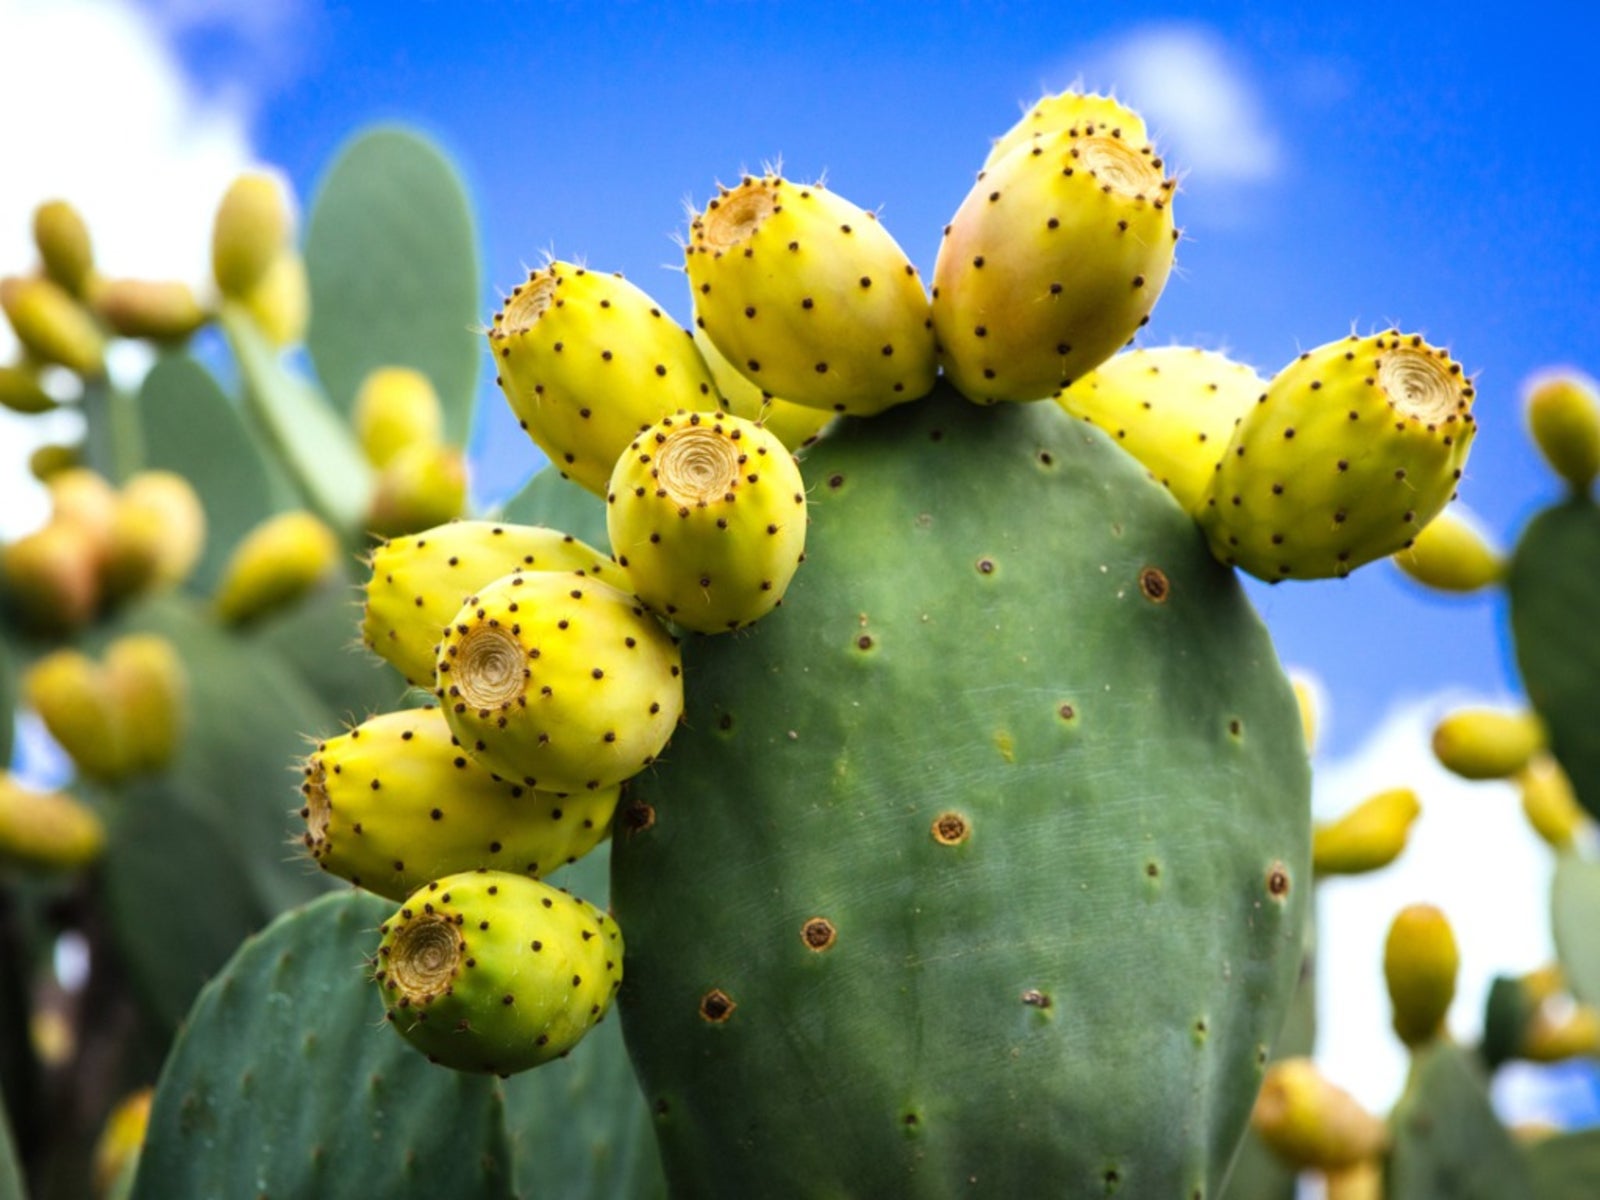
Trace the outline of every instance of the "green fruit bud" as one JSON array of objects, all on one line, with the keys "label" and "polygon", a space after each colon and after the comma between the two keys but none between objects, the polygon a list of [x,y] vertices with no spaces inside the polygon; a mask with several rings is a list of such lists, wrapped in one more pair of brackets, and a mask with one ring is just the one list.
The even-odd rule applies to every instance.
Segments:
[{"label": "green fruit bud", "polygon": [[92,244],[87,226],[78,212],[68,201],[58,199],[44,202],[36,208],[33,218],[33,235],[46,275],[69,293],[80,298],[85,297],[93,272],[94,264]]},{"label": "green fruit bud", "polygon": [[443,418],[439,398],[429,378],[417,369],[391,366],[376,369],[367,375],[357,392],[352,419],[365,455],[373,466],[383,468],[403,449],[411,445],[436,446],[442,441]]},{"label": "green fruit bud", "polygon": [[220,202],[213,227],[212,250],[213,272],[219,290],[228,298],[243,299],[263,280],[274,263],[289,245],[292,229],[291,213],[282,188],[277,178],[261,173],[246,173],[234,180]]}]

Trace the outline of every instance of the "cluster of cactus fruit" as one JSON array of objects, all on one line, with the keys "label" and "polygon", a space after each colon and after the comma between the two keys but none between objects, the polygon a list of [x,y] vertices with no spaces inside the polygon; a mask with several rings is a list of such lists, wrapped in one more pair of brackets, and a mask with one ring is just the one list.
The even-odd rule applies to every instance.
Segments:
[{"label": "cluster of cactus fruit", "polygon": [[[1389,1125],[1348,1105],[1307,1064],[1312,881],[1393,861],[1418,801],[1398,790],[1313,833],[1302,710],[1233,568],[1269,581],[1336,577],[1393,554],[1419,577],[1471,573],[1440,531],[1475,434],[1472,382],[1447,353],[1398,330],[1334,340],[1267,377],[1210,350],[1126,347],[1148,320],[1175,260],[1174,186],[1138,115],[1108,97],[1067,93],[1044,99],[996,143],[942,239],[930,289],[875,214],[822,187],[763,174],[717,190],[685,239],[691,326],[621,276],[552,260],[510,292],[486,333],[501,392],[550,467],[498,513],[471,513],[460,456],[481,345],[460,344],[477,301],[470,224],[449,168],[409,134],[375,133],[347,150],[315,202],[302,255],[281,191],[254,175],[231,188],[216,216],[214,306],[162,284],[102,285],[84,232],[60,203],[39,209],[40,272],[0,289],[25,357],[1,378],[10,407],[35,412],[64,402],[45,365],[70,372],[89,423],[85,466],[40,456],[56,506],[47,528],[5,548],[4,585],[25,698],[77,765],[83,800],[0,787],[0,856],[56,873],[9,905],[37,948],[59,929],[52,888],[115,904],[158,875],[149,832],[167,822],[226,904],[175,895],[120,922],[109,953],[158,1014],[159,1087],[110,1124],[104,1186],[126,1196],[331,1194],[333,1172],[367,1194],[949,1195],[1280,1196],[1303,1168],[1416,1197],[1477,1151],[1433,1135],[1437,1111],[1493,1125],[1463,1057],[1440,1035],[1454,982],[1454,937],[1436,909],[1407,910],[1386,951],[1399,1035],[1418,1052],[1417,1078]],[[106,337],[179,343],[216,323],[243,382],[234,402],[180,349],[166,349],[135,400],[104,378]],[[325,876],[281,863],[280,774],[241,821],[231,791],[288,729],[317,739],[301,760],[298,840]],[[1596,742],[1569,720],[1507,767],[1548,798]],[[0,1062],[13,1122],[52,1085],[32,1043]],[[1600,678],[1594,662],[1528,687],[1543,713]],[[359,1096],[296,1083],[295,1063],[332,1053]],[[49,1186],[73,1161],[22,1126],[24,1157]],[[360,641],[392,670],[347,653],[346,594],[361,587]],[[1569,572],[1529,633],[1575,620]],[[167,945],[197,925],[211,959],[175,968]],[[318,380],[299,376],[276,350],[304,339]],[[425,240],[407,210],[422,204],[435,216]],[[379,1013],[416,1050],[370,1029]]]}]

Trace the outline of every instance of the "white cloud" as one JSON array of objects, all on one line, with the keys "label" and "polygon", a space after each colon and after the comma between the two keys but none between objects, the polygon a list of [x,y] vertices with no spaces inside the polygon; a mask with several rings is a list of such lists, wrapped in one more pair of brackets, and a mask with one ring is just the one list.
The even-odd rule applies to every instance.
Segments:
[{"label": "white cloud", "polygon": [[[41,200],[63,196],[79,207],[90,227],[98,263],[107,274],[183,279],[200,288],[208,278],[211,215],[227,183],[251,162],[246,122],[238,104],[198,100],[158,26],[129,0],[0,0],[0,112],[5,112],[5,171],[0,176],[0,273],[29,272],[38,260],[31,236],[32,211]],[[12,536],[39,522],[44,512],[38,492],[25,486],[27,455],[35,444],[62,435],[63,424],[0,414],[0,536]],[[16,345],[9,329],[0,321],[0,361],[9,361]]]},{"label": "white cloud", "polygon": [[1219,35],[1204,26],[1163,23],[1143,26],[1113,41],[1094,47],[1071,71],[1090,86],[1112,92],[1143,115],[1157,145],[1180,174],[1191,175],[1209,188],[1228,183],[1258,183],[1276,175],[1283,160],[1278,137],[1270,123],[1256,84]]},{"label": "white cloud", "polygon": [[[1457,994],[1447,1022],[1452,1035],[1469,1045],[1478,1038],[1488,988],[1495,974],[1518,974],[1546,964],[1553,957],[1547,902],[1554,856],[1527,826],[1514,786],[1501,782],[1470,783],[1446,772],[1431,755],[1433,724],[1449,709],[1468,703],[1514,704],[1513,699],[1449,695],[1399,704],[1359,749],[1346,759],[1317,764],[1314,807],[1319,817],[1331,818],[1376,791],[1399,786],[1413,787],[1423,805],[1407,848],[1396,864],[1371,875],[1331,879],[1319,885],[1319,1028],[1317,1056],[1331,1076],[1374,1110],[1386,1113],[1400,1093],[1406,1070],[1406,1053],[1391,1032],[1389,1006],[1382,973],[1383,945],[1394,914],[1410,903],[1435,903],[1452,923],[1462,956]],[[1542,1104],[1536,1079],[1526,1074],[1509,1104],[1524,1113]]]}]

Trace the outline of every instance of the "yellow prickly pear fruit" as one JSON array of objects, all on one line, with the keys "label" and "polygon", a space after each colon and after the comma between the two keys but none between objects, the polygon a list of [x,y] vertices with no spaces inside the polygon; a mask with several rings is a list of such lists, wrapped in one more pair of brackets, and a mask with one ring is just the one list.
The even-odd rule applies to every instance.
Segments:
[{"label": "yellow prickly pear fruit", "polygon": [[90,532],[71,522],[55,521],[6,545],[0,553],[0,578],[8,607],[25,626],[40,634],[62,636],[87,626],[94,618],[100,602],[100,548]]},{"label": "yellow prickly pear fruit", "polygon": [[1362,1107],[1354,1097],[1328,1080],[1308,1057],[1292,1057],[1269,1065],[1251,1115],[1251,1124],[1258,1135],[1277,1155],[1296,1167],[1332,1171],[1343,1170],[1379,1156],[1387,1150],[1389,1138],[1386,1123]]},{"label": "yellow prickly pear fruit", "polygon": [[1326,1191],[1324,1200],[1383,1200],[1383,1165],[1381,1160],[1374,1158],[1357,1163],[1343,1169],[1328,1171],[1325,1177]]},{"label": "yellow prickly pear fruit", "polygon": [[1460,954],[1452,928],[1443,913],[1433,905],[1417,904],[1404,908],[1391,923],[1384,950],[1384,973],[1392,1008],[1394,1030],[1407,1047],[1418,1047],[1440,1034],[1455,991]]},{"label": "yellow prickly pear fruit", "polygon": [[1563,371],[1544,375],[1532,381],[1527,389],[1526,410],[1530,431],[1541,452],[1554,470],[1578,493],[1587,493],[1600,471],[1600,396],[1593,381],[1576,372]]},{"label": "yellow prickly pear fruit", "polygon": [[1519,789],[1524,814],[1535,832],[1553,848],[1559,851],[1571,846],[1577,834],[1589,821],[1588,815],[1576,799],[1570,780],[1559,763],[1552,755],[1542,751],[1533,755],[1526,766],[1513,777]]},{"label": "yellow prickly pear fruit", "polygon": [[131,773],[162,770],[174,759],[180,746],[187,722],[188,676],[181,659],[172,643],[156,634],[130,634],[112,641],[104,656],[104,683],[114,706],[121,731],[125,771]]},{"label": "yellow prickly pear fruit", "polygon": [[57,472],[48,479],[47,486],[51,501],[52,521],[76,525],[87,533],[96,549],[96,558],[102,560],[109,546],[118,500],[117,490],[106,478],[91,468],[80,466]]},{"label": "yellow prickly pear fruit", "polygon": [[111,1196],[113,1187],[142,1150],[148,1125],[153,1098],[153,1088],[146,1087],[132,1093],[120,1101],[107,1118],[93,1152],[93,1182],[96,1197]]},{"label": "yellow prickly pear fruit", "polygon": [[198,561],[205,543],[206,517],[199,496],[186,478],[174,471],[150,470],[132,475],[117,495],[104,570],[106,592],[115,597],[128,596],[148,589],[175,586],[186,579]]},{"label": "yellow prickly pear fruit", "polygon": [[117,279],[102,282],[92,289],[91,302],[94,311],[114,332],[123,337],[146,339],[159,342],[179,342],[189,337],[205,323],[208,317],[189,285],[180,281],[155,281],[135,279]]},{"label": "yellow prickly pear fruit", "polygon": [[1512,711],[1473,707],[1452,711],[1438,722],[1432,736],[1432,748],[1439,762],[1453,773],[1470,780],[1503,779],[1514,775],[1528,765],[1532,756],[1546,747],[1546,731],[1537,714],[1530,710]]},{"label": "yellow prickly pear fruit", "polygon": [[108,686],[101,667],[79,651],[62,648],[37,660],[23,677],[23,693],[28,704],[40,718],[48,731],[86,777],[112,783],[126,776],[128,760],[118,702]]},{"label": "yellow prickly pear fruit", "polygon": [[390,366],[376,369],[366,376],[357,392],[352,418],[359,441],[369,462],[378,469],[386,466],[401,450],[412,445],[435,446],[442,442],[443,418],[439,397],[430,379],[420,371],[408,367]]},{"label": "yellow prickly pear fruit", "polygon": [[367,530],[381,537],[392,537],[442,524],[461,516],[467,504],[467,471],[463,453],[457,447],[435,444],[415,444],[402,448],[379,472],[367,521]]},{"label": "yellow prickly pear fruit", "polygon": [[1420,811],[1419,800],[1410,788],[1396,788],[1374,794],[1333,822],[1317,824],[1313,834],[1313,868],[1317,876],[1364,873],[1378,869],[1394,861],[1405,848],[1411,826]]},{"label": "yellow prickly pear fruit", "polygon": [[75,447],[58,444],[47,444],[39,447],[29,456],[29,473],[40,482],[46,483],[57,474],[68,469],[83,465],[80,451]]},{"label": "yellow prickly pear fruit", "polygon": [[1553,1063],[1576,1057],[1600,1055],[1600,1011],[1588,1004],[1575,1002],[1553,1015],[1551,1005],[1543,1004],[1536,1011],[1524,1034],[1519,1050],[1520,1056],[1535,1062]]},{"label": "yellow prickly pear fruit", "polygon": [[262,172],[250,172],[237,177],[224,194],[215,215],[212,240],[213,273],[220,292],[230,299],[244,299],[254,290],[289,245],[292,231],[292,215],[282,186],[277,178]]},{"label": "yellow prickly pear fruit", "polygon": [[41,385],[35,372],[26,366],[15,365],[11,366],[0,366],[0,406],[15,412],[29,415],[49,411],[57,407],[57,402]]},{"label": "yellow prickly pear fruit", "polygon": [[83,377],[103,375],[105,339],[90,313],[80,302],[53,280],[43,277],[26,278],[8,277],[0,281],[0,304],[20,343],[37,361],[64,366]]},{"label": "yellow prickly pear fruit", "polygon": [[1145,123],[1140,116],[1111,97],[1093,93],[1068,91],[1044,97],[1031,107],[1018,122],[995,142],[984,164],[985,171],[1018,146],[1032,143],[1045,135],[1066,131],[1078,136],[1109,136],[1123,140],[1136,149],[1148,146],[1150,141]]},{"label": "yellow prickly pear fruit", "polygon": [[1055,398],[1066,411],[1103,429],[1165,486],[1192,516],[1204,505],[1205,493],[1240,416],[1261,397],[1267,383],[1251,368],[1216,352],[1190,347],[1172,346],[1130,351],[1116,355],[1084,377],[1059,391]]},{"label": "yellow prickly pear fruit", "polygon": [[66,793],[37,791],[23,786],[12,775],[0,771],[0,864],[51,870],[69,870],[88,865],[100,856],[106,841],[104,825],[94,811]]},{"label": "yellow prickly pear fruit", "polygon": [[280,349],[300,343],[304,338],[310,315],[310,299],[309,282],[302,257],[294,250],[286,250],[271,263],[262,278],[240,301],[258,328],[273,346]]},{"label": "yellow prickly pear fruit", "polygon": [[770,396],[728,361],[697,324],[693,331],[694,342],[711,371],[718,391],[722,396],[725,410],[739,417],[759,424],[775,436],[790,450],[797,450],[813,441],[834,418],[834,413],[809,406],[796,404]]},{"label": "yellow prickly pear fruit", "polygon": [[337,568],[340,550],[338,538],[324,522],[306,511],[292,511],[269,518],[250,531],[236,548],[226,564],[213,603],[219,619],[228,624],[243,624],[295,603]]},{"label": "yellow prickly pear fruit", "polygon": [[1462,593],[1477,591],[1498,583],[1506,567],[1503,557],[1477,524],[1460,506],[1444,510],[1420,530],[1410,546],[1394,553],[1393,561],[1407,575],[1426,586],[1445,592]]},{"label": "yellow prickly pear fruit", "polygon": [[91,239],[86,223],[74,206],[61,198],[41,203],[33,213],[33,236],[46,275],[69,293],[80,298],[85,296],[94,271],[94,259]]}]

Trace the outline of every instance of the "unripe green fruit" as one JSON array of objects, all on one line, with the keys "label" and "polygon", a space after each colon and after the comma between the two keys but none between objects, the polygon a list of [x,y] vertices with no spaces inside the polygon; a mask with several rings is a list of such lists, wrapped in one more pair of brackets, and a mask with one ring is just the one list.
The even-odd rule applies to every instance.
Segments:
[{"label": "unripe green fruit", "polygon": [[104,825],[94,811],[65,793],[37,791],[23,786],[8,773],[0,772],[0,864],[47,870],[73,870],[90,864],[100,857],[106,841]]},{"label": "unripe green fruit", "polygon": [[51,279],[10,277],[0,281],[0,304],[20,343],[37,361],[64,366],[83,377],[95,377],[104,373],[104,337],[88,311],[72,295]]},{"label": "unripe green fruit", "polygon": [[324,522],[306,511],[293,511],[266,519],[248,533],[228,559],[213,601],[218,618],[228,624],[243,624],[296,603],[336,569],[340,553],[338,538]]},{"label": "unripe green fruit", "polygon": [[1417,1047],[1439,1035],[1454,995],[1459,964],[1459,952],[1453,932],[1443,913],[1435,906],[1418,904],[1403,909],[1392,922],[1384,949],[1384,972],[1393,1011],[1393,1025],[1398,1036],[1409,1047]]},{"label": "unripe green fruit", "polygon": [[481,587],[451,620],[440,643],[436,688],[454,735],[480,763],[505,778],[547,791],[594,791],[624,781],[655,760],[676,726],[683,704],[681,660],[676,643],[633,596],[577,572],[532,572],[512,574]]},{"label": "unripe green fruit", "polygon": [[616,922],[589,903],[537,880],[502,872],[478,871],[447,876],[418,889],[383,926],[374,972],[389,1020],[399,1033],[434,1061],[454,1069],[510,1075],[566,1054],[607,1012],[622,978],[623,944]]},{"label": "unripe green fruit", "polygon": [[289,246],[293,221],[280,181],[264,173],[252,172],[236,177],[222,197],[214,219],[212,239],[212,269],[219,290],[230,299],[243,299],[259,285],[282,252]]},{"label": "unripe green fruit", "polygon": [[421,443],[405,446],[386,463],[379,472],[366,524],[368,531],[382,537],[391,537],[443,524],[461,516],[467,505],[467,468],[462,450],[452,446]]},{"label": "unripe green fruit", "polygon": [[1475,389],[1446,352],[1393,330],[1371,337],[1350,336],[1306,352],[1272,379],[1265,394],[1240,420],[1212,478],[1199,519],[1216,557],[1266,581],[1340,576],[1407,546],[1452,497],[1477,428],[1470,413]]},{"label": "unripe green fruit", "polygon": [[1586,493],[1600,473],[1600,398],[1593,381],[1575,372],[1553,372],[1534,379],[1527,390],[1526,409],[1530,432],[1548,463],[1578,494]]},{"label": "unripe green fruit", "polygon": [[100,604],[100,549],[91,533],[75,523],[55,521],[6,545],[0,553],[0,573],[7,607],[26,628],[46,636],[64,636],[90,624]]},{"label": "unripe green fruit", "polygon": [[571,571],[630,591],[626,574],[603,553],[567,534],[551,528],[484,521],[458,521],[387,541],[372,552],[362,627],[363,642],[400,672],[412,686],[434,688],[438,648],[442,632],[471,594],[483,585],[515,571]]},{"label": "unripe green fruit", "polygon": [[174,645],[157,634],[129,634],[114,640],[105,651],[102,679],[112,705],[123,755],[122,774],[161,771],[177,757],[188,724],[188,673]]},{"label": "unripe green fruit", "polygon": [[356,395],[352,419],[365,456],[374,467],[383,468],[406,447],[414,445],[437,446],[442,440],[443,418],[439,398],[430,379],[420,371],[407,367],[392,366],[375,369],[365,377]]},{"label": "unripe green fruit", "polygon": [[1444,509],[1418,532],[1411,546],[1396,552],[1393,557],[1396,566],[1408,576],[1430,588],[1451,593],[1469,593],[1495,585],[1502,579],[1506,565],[1504,558],[1472,519],[1466,516],[1458,507]]},{"label": "unripe green fruit", "polygon": [[57,401],[41,386],[34,371],[24,366],[0,366],[0,406],[15,412],[31,415],[49,411],[58,407]]},{"label": "unripe green fruit", "polygon": [[85,297],[95,267],[91,237],[83,218],[68,201],[57,199],[42,203],[35,210],[33,217],[33,235],[46,275],[68,292],[80,298]]},{"label": "unripe green fruit", "polygon": [[915,268],[875,215],[817,184],[801,186],[770,174],[721,191],[693,221],[684,264],[694,293],[697,323],[722,355],[763,390],[791,402],[833,412],[867,416],[927,394],[938,368],[928,298]]},{"label": "unripe green fruit", "polygon": [[498,777],[464,754],[438,708],[417,708],[373,717],[339,737],[325,739],[306,760],[302,816],[306,823],[305,845],[322,868],[374,893],[398,900],[444,875],[483,868],[542,877],[588,853],[607,835],[620,788],[569,794],[538,791]]},{"label": "unripe green fruit", "polygon": [[608,495],[607,524],[614,557],[627,572],[635,593],[645,604],[683,627],[703,633],[726,632],[750,624],[777,606],[804,555],[807,514],[804,482],[794,458],[776,437],[751,422],[720,413],[668,416],[640,435],[618,461]]},{"label": "unripe green fruit", "polygon": [[103,282],[94,287],[91,294],[91,304],[96,314],[118,335],[129,338],[141,338],[161,342],[178,342],[187,338],[204,325],[208,317],[189,285],[180,281],[154,281],[134,279],[117,279]]},{"label": "unripe green fruit", "polygon": [[513,289],[487,336],[499,371],[499,383],[521,425],[560,473],[602,497],[616,459],[640,431],[671,412],[717,409],[720,401],[709,369],[688,334],[646,293],[616,274],[606,274],[554,260]]},{"label": "unripe green fruit", "polygon": [[1070,130],[1045,135],[981,173],[946,230],[936,261],[932,310],[946,376],[967,398],[980,403],[1042,399],[1088,374],[1124,346],[1147,319],[1170,274],[1177,235],[1169,202],[1175,186],[1150,148],[1135,149],[1121,139],[1101,134],[1074,137]]},{"label": "unripe green fruit", "polygon": [[1093,93],[1067,91],[1042,98],[1005,134],[996,140],[984,164],[985,171],[1018,146],[1031,145],[1039,138],[1059,132],[1068,132],[1075,136],[1108,136],[1124,140],[1132,149],[1141,150],[1150,144],[1145,122],[1138,114],[1112,98]]},{"label": "unripe green fruit", "polygon": [[1316,825],[1313,832],[1313,871],[1319,877],[1340,874],[1358,874],[1376,870],[1394,861],[1405,848],[1411,827],[1420,810],[1420,804],[1414,791],[1408,788],[1396,788],[1373,794],[1333,822]]},{"label": "unripe green fruit", "polygon": [[115,782],[127,776],[129,759],[124,727],[118,715],[119,701],[114,696],[99,665],[78,650],[56,650],[36,661],[23,677],[23,692],[27,702],[84,776],[106,782]]},{"label": "unripe green fruit", "polygon": [[1453,773],[1470,780],[1505,779],[1524,769],[1532,758],[1546,747],[1546,730],[1538,715],[1531,710],[1511,711],[1474,707],[1455,710],[1441,719],[1433,730],[1432,747],[1439,762]]}]

